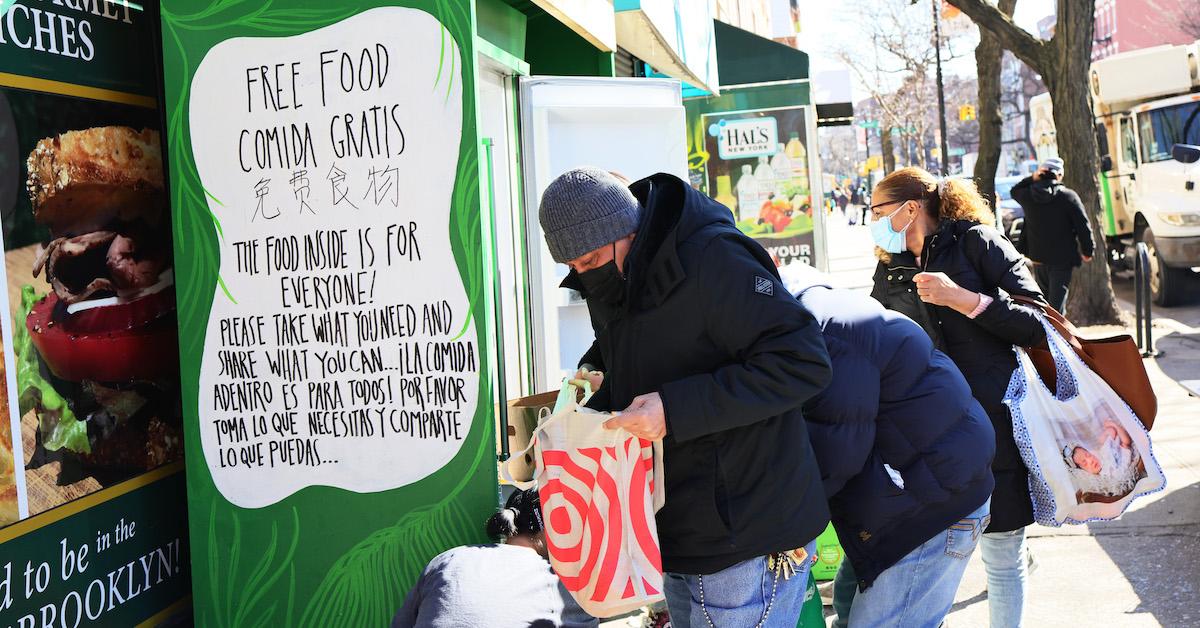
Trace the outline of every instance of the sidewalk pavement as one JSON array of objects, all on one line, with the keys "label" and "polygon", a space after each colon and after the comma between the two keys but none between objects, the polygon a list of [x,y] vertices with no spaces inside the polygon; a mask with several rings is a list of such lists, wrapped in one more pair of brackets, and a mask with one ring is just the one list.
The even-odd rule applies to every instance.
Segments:
[{"label": "sidewalk pavement", "polygon": [[[1188,394],[1200,395],[1200,277],[1182,307],[1155,309],[1153,333],[1160,356],[1144,362],[1159,401],[1159,414],[1151,434],[1156,459],[1163,467],[1168,482],[1164,492],[1138,499],[1121,519],[1113,522],[1058,528],[1030,527],[1028,543],[1038,565],[1031,575],[1026,626],[1033,628],[1094,626],[1131,627],[1200,627],[1200,398]],[[830,269],[835,286],[869,291],[871,271],[875,267],[867,228],[830,225]],[[977,552],[972,559],[946,623],[951,628],[975,628],[989,625],[984,568]],[[1132,314],[1133,289],[1131,278],[1114,282],[1124,309]],[[1083,336],[1098,337],[1133,332],[1133,328],[1100,327],[1082,329]]]}]

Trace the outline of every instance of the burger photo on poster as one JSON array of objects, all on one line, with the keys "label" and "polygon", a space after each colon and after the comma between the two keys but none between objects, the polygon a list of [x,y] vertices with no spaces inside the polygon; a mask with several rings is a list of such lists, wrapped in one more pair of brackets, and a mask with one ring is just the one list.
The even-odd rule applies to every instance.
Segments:
[{"label": "burger photo on poster", "polygon": [[91,475],[103,485],[172,461],[181,457],[177,331],[170,223],[158,131],[114,126],[72,131],[39,140],[27,158],[27,188],[36,222],[48,229],[50,239],[41,246],[30,272],[50,284],[50,292],[40,295],[32,284],[23,286],[14,342],[21,413],[37,414],[37,445],[27,465],[31,468],[61,460],[60,486]]}]

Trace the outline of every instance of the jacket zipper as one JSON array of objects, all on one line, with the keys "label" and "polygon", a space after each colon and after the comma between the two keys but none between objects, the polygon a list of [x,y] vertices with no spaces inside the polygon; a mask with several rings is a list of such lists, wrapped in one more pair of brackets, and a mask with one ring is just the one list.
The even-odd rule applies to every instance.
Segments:
[{"label": "jacket zipper", "polygon": [[[931,317],[936,326],[938,335],[940,336],[942,345],[941,349],[945,350],[945,337],[941,330],[943,326],[939,312],[936,307],[931,307],[923,302],[918,296],[918,299]],[[922,251],[921,272],[927,272],[929,263],[932,256],[934,247],[936,243],[939,233],[935,233],[929,242],[928,250]],[[937,339],[933,339],[936,347],[937,343]]]}]

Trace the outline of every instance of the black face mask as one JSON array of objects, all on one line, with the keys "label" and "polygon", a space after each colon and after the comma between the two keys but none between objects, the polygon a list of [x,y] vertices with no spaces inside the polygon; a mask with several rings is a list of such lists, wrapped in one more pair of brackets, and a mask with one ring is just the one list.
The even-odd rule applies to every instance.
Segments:
[{"label": "black face mask", "polygon": [[587,299],[594,299],[614,307],[619,307],[624,303],[626,291],[626,284],[625,279],[616,265],[615,244],[614,242],[614,258],[607,263],[594,269],[579,274],[579,278],[583,285]]}]

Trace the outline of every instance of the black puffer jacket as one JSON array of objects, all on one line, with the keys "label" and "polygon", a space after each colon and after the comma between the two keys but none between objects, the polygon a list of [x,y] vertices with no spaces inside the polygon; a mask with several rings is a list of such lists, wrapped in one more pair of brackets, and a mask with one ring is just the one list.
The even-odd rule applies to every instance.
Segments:
[{"label": "black puffer jacket", "polygon": [[[625,306],[616,312],[600,303],[588,304],[598,338],[584,360],[605,372],[607,378],[588,406],[603,410],[625,409],[637,395],[660,392],[668,425],[664,446],[666,505],[656,516],[665,571],[706,575],[758,556],[798,548],[818,537],[829,521],[829,512],[801,407],[832,379],[828,355],[815,319],[785,290],[765,249],[736,230],[729,210],[671,175],[658,174],[630,186],[644,208],[641,223],[625,266],[628,294]],[[572,272],[563,285],[580,290],[579,278]]]},{"label": "black puffer jacket", "polygon": [[822,326],[834,373],[832,384],[804,406],[837,533],[862,587],[868,587],[879,574],[924,543],[979,508],[994,491],[991,464],[995,440],[993,426],[958,369],[911,320],[858,293],[811,284],[815,279],[784,271],[785,282]]},{"label": "black puffer jacket", "polygon": [[1028,484],[1028,473],[1014,442],[1011,415],[1002,400],[1011,376],[1017,365],[1013,346],[1034,346],[1045,341],[1045,333],[1033,310],[1015,303],[1006,295],[1015,294],[1045,300],[1024,264],[1024,260],[1007,239],[993,228],[973,222],[947,220],[925,241],[920,270],[927,272],[943,272],[960,286],[993,298],[993,303],[974,320],[950,308],[925,304],[917,297],[910,269],[881,262],[877,268],[872,295],[886,307],[904,313],[915,320],[928,319],[935,329],[931,336],[940,349],[947,353],[967,379],[973,394],[991,419],[996,435],[996,451],[992,467],[996,485],[991,503],[992,519],[988,532],[1009,531],[1031,524],[1033,516]]}]

